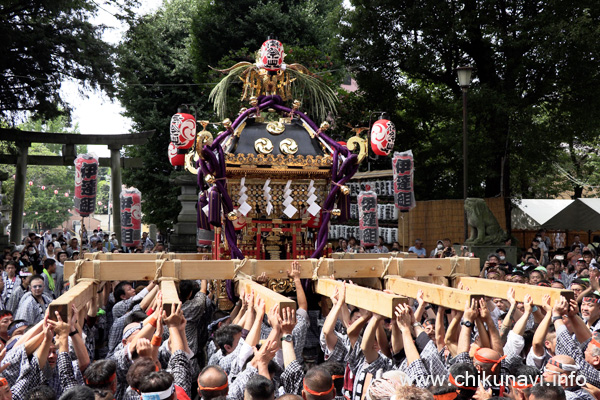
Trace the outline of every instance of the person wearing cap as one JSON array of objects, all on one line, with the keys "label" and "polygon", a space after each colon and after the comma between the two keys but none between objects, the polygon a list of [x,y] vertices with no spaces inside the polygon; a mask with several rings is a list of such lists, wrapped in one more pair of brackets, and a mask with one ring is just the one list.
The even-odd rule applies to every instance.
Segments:
[{"label": "person wearing cap", "polygon": [[527,283],[527,279],[526,275],[523,271],[519,269],[515,269],[512,274],[511,282],[516,283],[524,284]]},{"label": "person wearing cap", "polygon": [[543,279],[543,275],[541,271],[537,269],[541,267],[538,267],[528,273],[528,281],[530,285],[536,285]]},{"label": "person wearing cap", "polygon": [[577,278],[572,281],[569,289],[574,292],[575,298],[579,303],[583,297],[582,294],[587,295],[585,294],[591,293],[592,289],[590,286],[589,280],[586,280],[586,278]]}]

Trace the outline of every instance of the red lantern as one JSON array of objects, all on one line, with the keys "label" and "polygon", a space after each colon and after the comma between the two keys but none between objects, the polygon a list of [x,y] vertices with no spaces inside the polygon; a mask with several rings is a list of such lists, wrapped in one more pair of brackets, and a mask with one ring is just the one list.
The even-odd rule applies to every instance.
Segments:
[{"label": "red lantern", "polygon": [[[82,217],[88,216],[94,212],[95,208],[97,184],[96,177],[98,170],[98,160],[95,155],[89,154],[78,155],[75,161],[76,172],[75,181],[74,208]],[[56,189],[55,194],[59,193]]]},{"label": "red lantern", "polygon": [[54,190],[54,194],[57,195],[58,194],[58,190]]},{"label": "red lantern", "polygon": [[47,188],[45,186],[41,186],[41,190],[45,190]]},{"label": "red lantern", "polygon": [[64,193],[65,197],[69,197],[69,193],[67,192]]},{"label": "red lantern", "polygon": [[191,114],[181,113],[177,113],[171,118],[170,133],[171,141],[178,149],[188,149],[193,146],[196,136],[196,120]]},{"label": "red lantern", "polygon": [[396,134],[396,130],[394,125],[391,121],[382,119],[375,122],[371,130],[371,148],[375,154],[386,156],[393,150]]},{"label": "red lantern", "polygon": [[170,142],[168,148],[168,155],[170,163],[174,166],[184,166],[185,162],[185,154],[179,154],[177,148],[173,142]]},{"label": "red lantern", "polygon": [[34,184],[32,183],[34,182],[30,181],[28,182],[29,186],[32,186]]},{"label": "red lantern", "polygon": [[134,188],[130,188],[123,191],[120,196],[121,220],[121,234],[123,246],[131,247],[135,247],[139,245],[141,241],[141,195],[140,191]]},{"label": "red lantern", "polygon": [[265,69],[269,71],[276,71],[280,69],[283,63],[283,60],[285,55],[283,46],[281,42],[277,40],[273,39],[269,39],[262,44],[260,51],[259,61],[260,63],[259,67],[263,67]]},{"label": "red lantern", "polygon": [[36,210],[35,215],[38,215],[38,212]]}]

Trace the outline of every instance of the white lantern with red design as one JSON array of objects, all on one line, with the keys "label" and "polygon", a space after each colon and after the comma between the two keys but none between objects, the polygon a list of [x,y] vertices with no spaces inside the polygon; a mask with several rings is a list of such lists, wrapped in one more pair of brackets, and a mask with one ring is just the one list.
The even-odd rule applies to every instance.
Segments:
[{"label": "white lantern with red design", "polygon": [[275,39],[269,39],[263,43],[260,50],[260,53],[258,62],[259,66],[269,71],[278,71],[282,66],[285,55],[283,46],[281,42]]},{"label": "white lantern with red design", "polygon": [[179,154],[178,150],[173,142],[170,142],[168,148],[168,155],[170,163],[174,166],[184,166],[185,162],[185,154]]},{"label": "white lantern with red design", "polygon": [[388,120],[382,119],[375,122],[371,130],[371,147],[374,153],[378,155],[387,156],[393,150],[396,134],[396,129],[394,123]]},{"label": "white lantern with red design", "polygon": [[235,231],[243,229],[247,224],[247,220],[245,216],[240,212],[237,211],[238,207],[234,207],[235,212],[236,210],[237,217],[236,219],[232,221]]},{"label": "white lantern with red design", "polygon": [[130,247],[135,247],[139,245],[141,241],[141,192],[133,187],[122,191],[120,197],[121,219],[121,239],[123,246]]},{"label": "white lantern with red design", "polygon": [[192,147],[195,141],[196,135],[196,121],[193,115],[185,113],[177,113],[171,118],[170,132],[171,142],[179,149],[188,149]]},{"label": "white lantern with red design", "polygon": [[[94,154],[82,154],[77,156],[75,163],[75,182],[74,205],[75,210],[83,217],[88,216],[94,212],[96,205],[97,182],[98,162],[98,157]],[[57,194],[58,190],[54,192]]]}]

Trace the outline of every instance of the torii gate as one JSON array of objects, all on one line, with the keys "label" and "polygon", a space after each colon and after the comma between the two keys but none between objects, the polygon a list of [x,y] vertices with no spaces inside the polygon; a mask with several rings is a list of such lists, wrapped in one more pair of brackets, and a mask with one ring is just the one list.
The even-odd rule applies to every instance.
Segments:
[{"label": "torii gate", "polygon": [[[330,279],[331,274],[338,278],[380,278],[385,280],[387,288],[396,294],[389,294],[379,290],[352,285],[347,288],[346,303],[392,318],[397,304],[407,302],[409,297],[415,298],[418,290],[423,289],[425,302],[463,311],[465,302],[486,296],[505,298],[509,286],[514,288],[517,301],[523,301],[525,294],[531,294],[534,304],[541,305],[544,294],[549,294],[553,302],[563,295],[568,299],[575,298],[572,291],[477,278],[479,271],[479,259],[460,257],[436,259],[402,258],[393,253],[388,257],[373,254],[371,258],[351,259],[329,258],[296,260],[301,264],[301,278],[316,280],[316,292],[329,297],[341,283]],[[243,293],[252,290],[261,294],[269,310],[274,304],[279,304],[280,308],[297,306],[292,300],[255,282],[250,279],[264,272],[272,279],[286,278],[292,260],[207,260],[208,254],[187,254],[169,253],[147,254],[104,254],[94,253],[94,260],[66,261],[64,271],[65,280],[71,276],[75,286],[50,304],[50,316],[54,318],[54,311],[59,311],[64,321],[72,311],[70,305],[74,304],[79,312],[96,295],[98,286],[102,282],[114,280],[150,280],[158,278],[163,294],[163,304],[168,313],[173,305],[180,302],[175,285],[177,281],[198,279],[215,280],[235,279],[239,281],[238,290]],[[448,286],[419,281],[419,279],[435,278],[439,281],[447,282]],[[469,287],[469,291],[454,288],[460,282]]]},{"label": "torii gate", "polygon": [[[121,191],[121,168],[136,168],[141,167],[141,159],[135,159],[121,158],[120,151],[123,146],[130,145],[143,145],[154,134],[155,130],[129,134],[113,135],[86,135],[25,131],[14,129],[0,128],[0,136],[3,140],[15,142],[19,149],[19,156],[0,154],[0,164],[16,164],[15,184],[11,222],[10,242],[20,243],[22,236],[23,215],[26,184],[27,165],[73,165],[76,155],[76,145],[108,145],[111,152],[111,158],[99,158],[100,166],[111,168],[112,205],[118,205]],[[32,143],[51,143],[63,145],[62,156],[29,156],[28,151]],[[121,242],[120,213],[113,213],[113,226],[119,243]]]}]

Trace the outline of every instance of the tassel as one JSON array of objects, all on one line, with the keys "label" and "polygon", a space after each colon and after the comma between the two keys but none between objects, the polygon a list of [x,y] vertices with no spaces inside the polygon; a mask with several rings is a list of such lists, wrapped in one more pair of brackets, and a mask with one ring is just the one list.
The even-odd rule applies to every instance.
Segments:
[{"label": "tassel", "polygon": [[197,227],[206,230],[211,230],[212,228],[209,222],[206,214],[201,210],[209,203],[206,196],[206,192],[202,192],[198,198],[197,207]]},{"label": "tassel", "polygon": [[222,227],[221,214],[221,196],[219,192],[215,188],[211,188],[208,195],[209,207],[209,220],[210,224],[216,227]]}]

